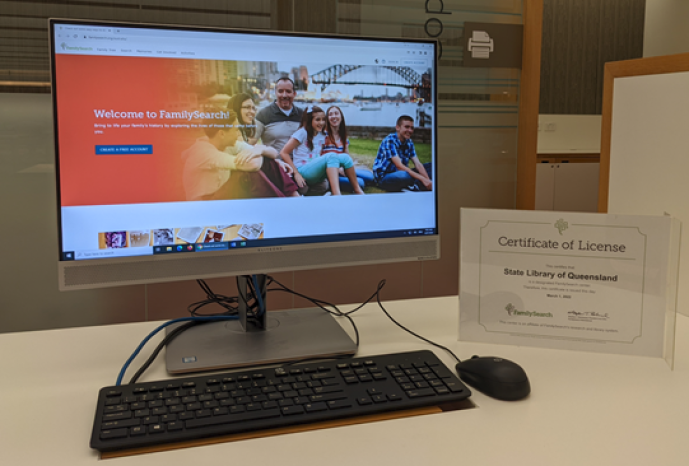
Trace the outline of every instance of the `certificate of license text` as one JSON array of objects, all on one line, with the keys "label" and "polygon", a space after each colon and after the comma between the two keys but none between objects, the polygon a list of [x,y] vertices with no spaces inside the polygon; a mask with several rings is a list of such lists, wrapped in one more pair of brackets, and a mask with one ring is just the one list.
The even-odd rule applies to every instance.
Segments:
[{"label": "certificate of license text", "polygon": [[667,294],[672,219],[667,217],[624,216],[600,214],[462,209],[461,218],[460,339],[653,356],[663,356],[666,312],[669,304]]}]

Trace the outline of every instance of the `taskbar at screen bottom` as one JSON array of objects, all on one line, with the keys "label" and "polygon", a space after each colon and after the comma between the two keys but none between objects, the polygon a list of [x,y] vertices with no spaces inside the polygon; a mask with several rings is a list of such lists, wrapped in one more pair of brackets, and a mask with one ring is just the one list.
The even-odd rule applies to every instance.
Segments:
[{"label": "taskbar at screen bottom", "polygon": [[136,254],[128,253],[127,248],[115,248],[102,250],[98,252],[72,251],[63,251],[61,261],[88,260],[109,257],[140,255],[153,255],[177,253],[206,252],[237,249],[321,243],[406,237],[432,235],[437,234],[437,228],[422,228],[416,229],[364,233],[282,238],[259,238],[255,239],[243,238],[237,238],[230,241],[205,241],[201,243],[179,243],[172,242],[164,244],[156,244],[147,248],[139,248]]}]

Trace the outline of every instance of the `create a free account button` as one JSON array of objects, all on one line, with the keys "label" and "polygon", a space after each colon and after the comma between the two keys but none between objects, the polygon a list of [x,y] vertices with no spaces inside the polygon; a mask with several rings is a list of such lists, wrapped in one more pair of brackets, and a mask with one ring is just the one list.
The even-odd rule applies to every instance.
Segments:
[{"label": "create a free account button", "polygon": [[95,145],[95,151],[96,155],[128,155],[153,154],[153,145]]}]

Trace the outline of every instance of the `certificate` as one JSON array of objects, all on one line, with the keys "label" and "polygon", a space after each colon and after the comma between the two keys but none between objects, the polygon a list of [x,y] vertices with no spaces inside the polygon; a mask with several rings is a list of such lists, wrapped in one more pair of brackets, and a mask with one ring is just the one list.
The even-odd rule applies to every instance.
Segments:
[{"label": "certificate", "polygon": [[666,350],[666,337],[670,314],[674,326],[675,297],[672,293],[678,262],[670,256],[679,247],[678,222],[670,217],[628,216],[578,213],[461,209],[460,339],[469,340],[662,357]]}]

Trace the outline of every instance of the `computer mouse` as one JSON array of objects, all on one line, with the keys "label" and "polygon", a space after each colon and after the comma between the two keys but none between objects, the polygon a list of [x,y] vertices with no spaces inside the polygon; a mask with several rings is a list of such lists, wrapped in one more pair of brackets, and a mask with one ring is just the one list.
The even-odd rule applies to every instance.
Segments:
[{"label": "computer mouse", "polygon": [[496,357],[482,357],[474,356],[470,359],[459,362],[456,366],[457,373],[463,381],[485,394],[496,399],[511,401],[522,399],[530,393],[530,385],[527,375],[521,366],[509,360]]}]

